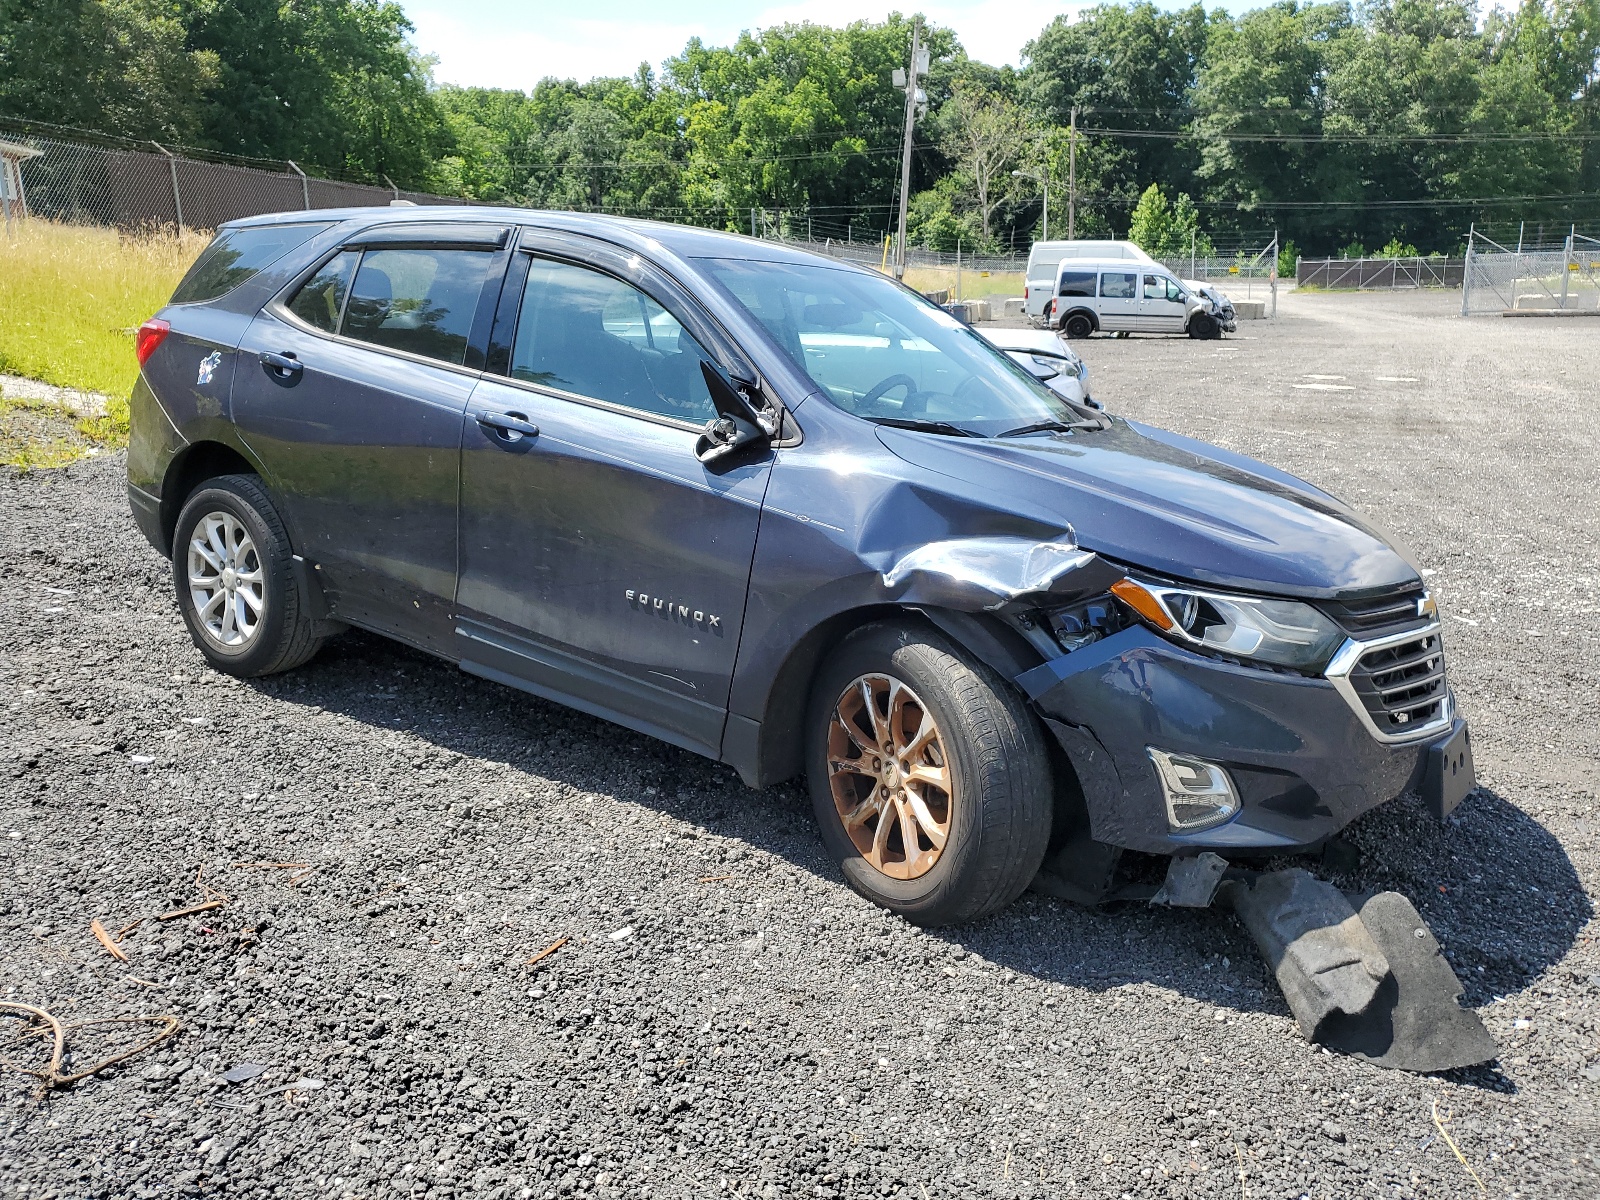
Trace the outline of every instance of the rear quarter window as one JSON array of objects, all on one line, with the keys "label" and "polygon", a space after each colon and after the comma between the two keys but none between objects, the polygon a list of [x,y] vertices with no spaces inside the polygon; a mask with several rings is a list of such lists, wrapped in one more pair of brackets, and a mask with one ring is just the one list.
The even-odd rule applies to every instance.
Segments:
[{"label": "rear quarter window", "polygon": [[1096,273],[1092,270],[1086,271],[1069,270],[1061,273],[1058,294],[1063,296],[1082,297],[1093,297],[1095,290]]},{"label": "rear quarter window", "polygon": [[191,304],[214,300],[234,289],[289,252],[332,225],[324,222],[249,227],[222,231],[201,254],[179,285],[172,298],[172,304]]}]

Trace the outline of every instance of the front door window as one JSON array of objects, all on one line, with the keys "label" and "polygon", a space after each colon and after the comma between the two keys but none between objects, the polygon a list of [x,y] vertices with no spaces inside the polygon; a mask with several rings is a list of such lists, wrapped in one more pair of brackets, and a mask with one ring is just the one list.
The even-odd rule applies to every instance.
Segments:
[{"label": "front door window", "polygon": [[626,408],[701,425],[716,415],[700,365],[711,358],[671,314],[637,288],[602,272],[558,261],[535,259],[529,272],[513,345],[510,373],[513,378]]}]

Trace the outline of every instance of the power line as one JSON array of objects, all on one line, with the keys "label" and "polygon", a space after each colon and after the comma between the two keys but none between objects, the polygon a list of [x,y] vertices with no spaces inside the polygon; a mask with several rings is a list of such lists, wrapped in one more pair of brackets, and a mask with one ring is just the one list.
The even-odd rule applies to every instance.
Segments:
[{"label": "power line", "polygon": [[1434,134],[1428,135],[1319,133],[1315,134],[1239,133],[1202,130],[1171,131],[1088,128],[1083,133],[1111,137],[1143,139],[1248,142],[1296,144],[1343,143],[1370,144],[1411,143],[1483,144],[1537,140],[1582,141],[1600,140],[1600,132],[1569,133],[1550,131],[1533,131],[1497,134]]}]

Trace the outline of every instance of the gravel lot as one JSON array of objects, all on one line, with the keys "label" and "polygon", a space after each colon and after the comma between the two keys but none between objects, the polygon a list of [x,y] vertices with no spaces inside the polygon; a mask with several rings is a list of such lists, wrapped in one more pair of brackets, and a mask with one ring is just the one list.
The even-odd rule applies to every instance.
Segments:
[{"label": "gravel lot", "polygon": [[[183,1028],[169,1043],[38,1103],[27,1076],[0,1070],[0,1196],[416,1196],[1447,1197],[1483,1194],[1434,1124],[1437,1115],[1492,1197],[1600,1195],[1600,960],[1590,897],[1597,886],[1597,645],[1600,322],[1459,320],[1448,295],[1284,296],[1278,322],[1249,322],[1230,340],[1096,339],[1084,345],[1096,393],[1113,409],[1262,456],[1354,501],[1416,548],[1445,604],[1455,687],[1473,727],[1482,788],[1443,829],[1401,801],[1357,826],[1362,866],[1343,883],[1403,890],[1427,916],[1501,1047],[1500,1065],[1441,1078],[1390,1073],[1301,1042],[1268,974],[1232,916],[1129,908],[1090,913],[1035,895],[979,927],[924,933],[857,900],[825,859],[798,786],[751,793],[727,770],[359,634],[345,636],[303,671],[248,685],[206,672],[175,614],[167,571],[128,520],[119,455],[0,481],[0,999],[42,1005],[67,1020],[172,1013]],[[136,928],[117,963],[89,934],[204,900],[203,882],[229,896],[222,908]],[[100,1055],[92,1030],[75,1035],[79,1066]],[[267,1069],[237,1085],[220,1075],[247,1062]],[[562,936],[571,940],[533,967],[523,961]]]}]

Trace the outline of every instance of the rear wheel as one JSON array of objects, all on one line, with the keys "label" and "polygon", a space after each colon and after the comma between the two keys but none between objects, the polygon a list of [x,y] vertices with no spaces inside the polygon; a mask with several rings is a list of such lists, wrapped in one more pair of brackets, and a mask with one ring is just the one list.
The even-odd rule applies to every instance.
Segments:
[{"label": "rear wheel", "polygon": [[281,520],[259,480],[251,475],[227,475],[205,481],[192,493],[179,514],[172,543],[172,560],[177,601],[192,639],[213,668],[238,677],[258,677],[290,669],[310,660],[322,645],[293,572],[291,548]]},{"label": "rear wheel", "polygon": [[1068,316],[1062,326],[1062,333],[1069,339],[1088,338],[1094,331],[1094,324],[1090,317],[1083,313],[1073,313]]},{"label": "rear wheel", "polygon": [[896,623],[868,626],[847,638],[818,672],[810,702],[807,755],[810,790],[823,840],[851,886],[869,899],[923,926],[953,924],[986,916],[1015,900],[1036,874],[1050,837],[1052,780],[1044,733],[1023,699],[1003,679],[923,626]]}]

